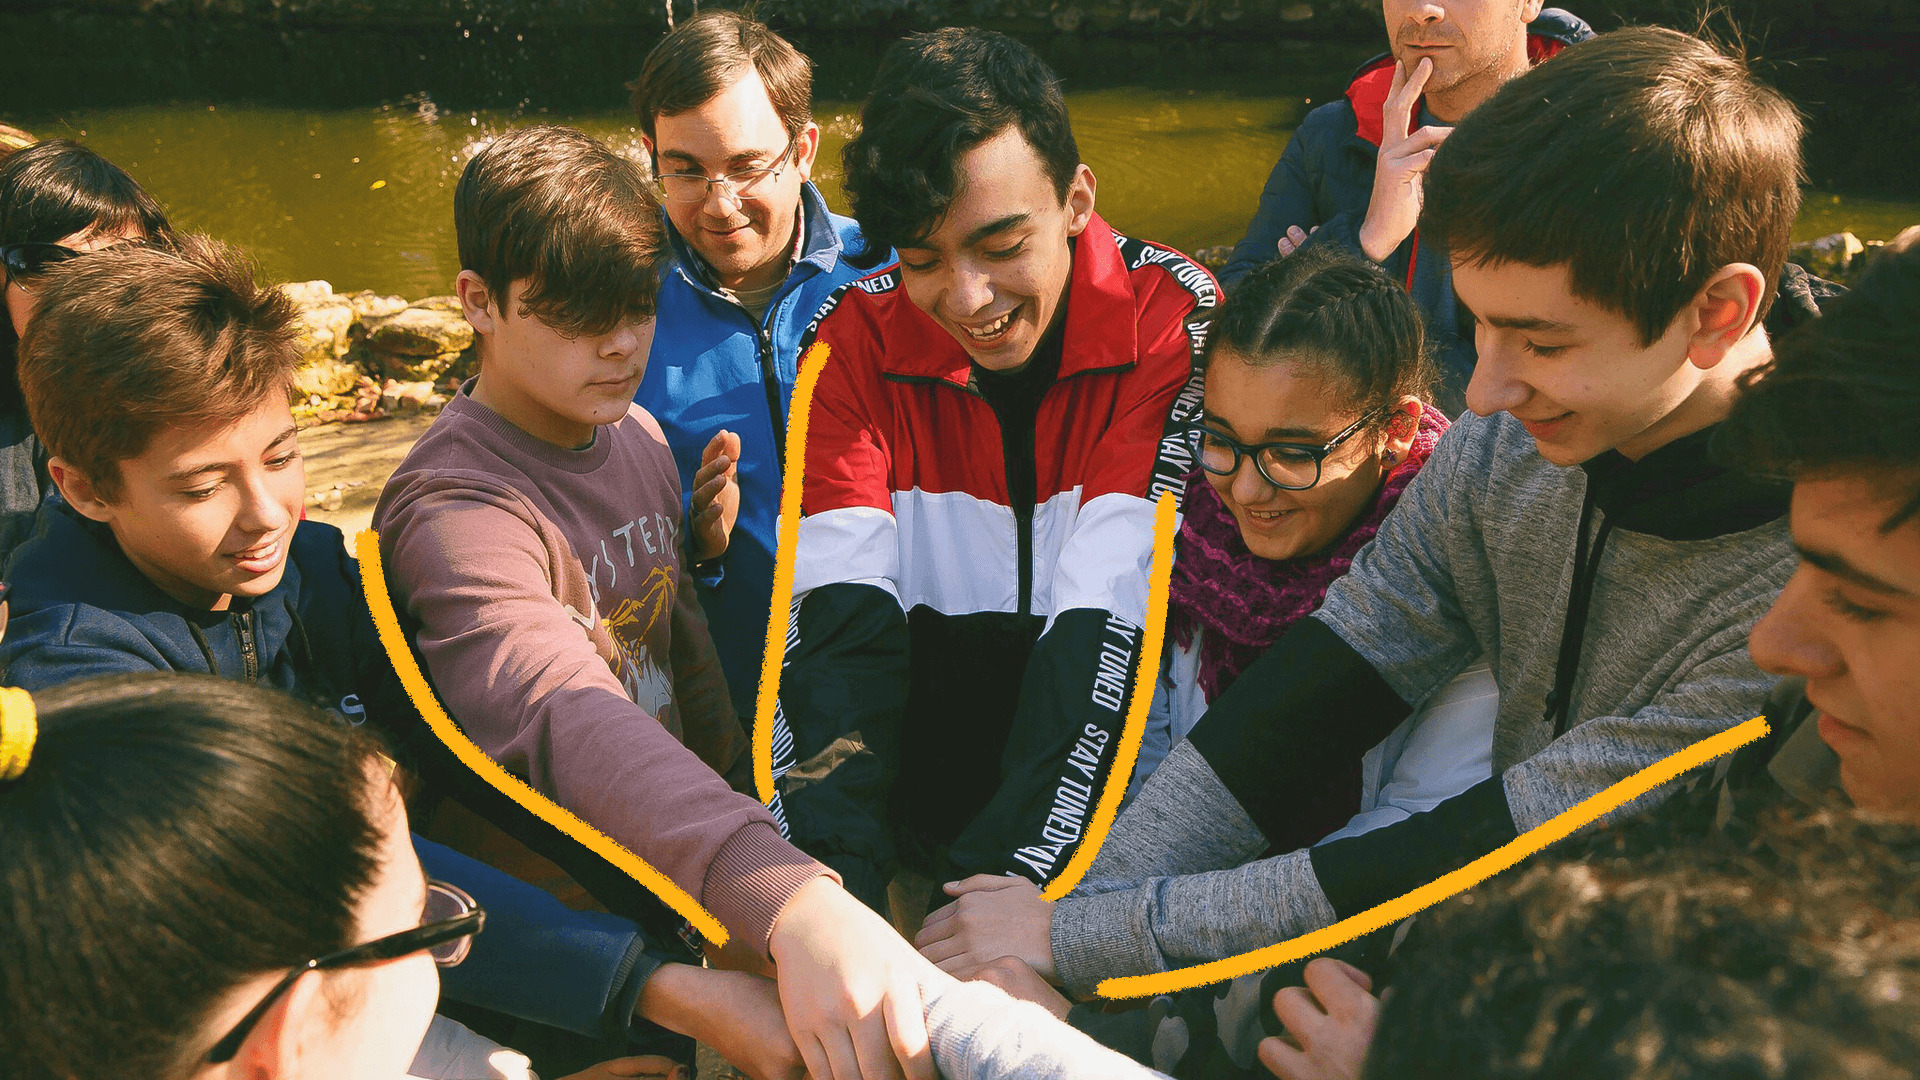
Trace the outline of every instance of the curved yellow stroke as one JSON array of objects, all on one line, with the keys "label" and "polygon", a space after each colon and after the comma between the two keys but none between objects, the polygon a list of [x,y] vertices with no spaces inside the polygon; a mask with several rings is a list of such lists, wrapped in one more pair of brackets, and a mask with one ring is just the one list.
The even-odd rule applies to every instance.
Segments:
[{"label": "curved yellow stroke", "polygon": [[1158,680],[1168,606],[1178,502],[1171,490],[1161,493],[1157,503],[1146,626],[1133,688],[1115,760],[1086,832],[1066,865],[1040,893],[1046,900],[1057,900],[1068,894],[1086,874],[1105,841],[1134,770],[1143,737],[1146,717]]},{"label": "curved yellow stroke", "polygon": [[387,588],[377,534],[369,528],[357,535],[356,544],[366,599],[385,651],[413,703],[436,736],[452,751],[458,760],[511,799],[627,873],[684,918],[715,947],[723,946],[730,936],[723,924],[676,884],[645,861],[500,766],[455,725],[439,703],[416,660],[401,629]]},{"label": "curved yellow stroke", "polygon": [[1764,715],[1696,743],[1620,781],[1522,835],[1502,847],[1403,896],[1317,931],[1240,955],[1172,971],[1103,980],[1095,989],[1101,996],[1117,999],[1146,997],[1228,980],[1307,957],[1359,936],[1386,927],[1469,888],[1506,869],[1613,810],[1696,767],[1765,736],[1769,730]]},{"label": "curved yellow stroke", "polygon": [[[752,742],[755,786],[763,802],[771,803],[774,793],[772,770],[772,731],[791,610],[801,506],[806,438],[813,394],[830,352],[825,342],[816,342],[801,359],[791,400],[771,606]],[[1061,898],[1086,874],[1113,822],[1136,763],[1160,662],[1172,568],[1177,500],[1171,492],[1164,492],[1157,501],[1146,627],[1129,706],[1123,724],[1119,748],[1087,830],[1067,864],[1042,893],[1049,900]]]}]

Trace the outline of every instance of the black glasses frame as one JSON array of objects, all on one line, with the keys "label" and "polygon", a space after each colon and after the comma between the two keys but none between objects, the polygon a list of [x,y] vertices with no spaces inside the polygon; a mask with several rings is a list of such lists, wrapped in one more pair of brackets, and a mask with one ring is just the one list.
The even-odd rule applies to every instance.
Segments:
[{"label": "black glasses frame", "polygon": [[[237,1053],[249,1034],[276,1002],[306,973],[388,961],[479,933],[484,927],[486,912],[468,894],[454,886],[431,880],[427,884],[428,890],[452,897],[464,909],[460,914],[311,959],[293,969],[208,1052],[207,1064],[218,1064],[230,1061]],[[469,941],[448,960],[433,957],[437,965],[451,968],[466,958]]]},{"label": "black glasses frame", "polygon": [[[0,274],[4,274],[4,283],[12,283],[19,279],[36,277],[48,267],[78,257],[84,253],[53,242],[20,242],[0,246]],[[48,251],[48,256],[40,259],[33,259],[28,253],[37,250]],[[21,287],[26,288],[25,282],[21,280]]]},{"label": "black glasses frame", "polygon": [[[689,205],[703,203],[711,196],[713,187],[718,184],[726,184],[736,198],[743,197],[744,189],[767,180],[775,179],[785,170],[795,149],[800,131],[795,131],[781,154],[769,165],[739,170],[718,178],[696,173],[671,173],[659,174],[654,177],[653,186],[663,201],[683,203]],[[674,199],[668,194],[666,182],[670,179],[701,180],[707,184],[697,199]]]},{"label": "black glasses frame", "polygon": [[[1252,458],[1257,473],[1269,484],[1283,490],[1307,490],[1319,484],[1325,459],[1343,443],[1359,432],[1380,415],[1381,410],[1375,410],[1362,416],[1323,445],[1318,445],[1284,441],[1255,444],[1243,444],[1220,432],[1197,422],[1188,428],[1191,449],[1200,468],[1213,475],[1229,477],[1238,473],[1243,459]],[[1314,478],[1307,484],[1282,483],[1268,474],[1261,462],[1261,453],[1276,449],[1289,451],[1310,457],[1314,463]],[[1217,440],[1233,450],[1233,459],[1229,468],[1215,469],[1205,462],[1202,442],[1207,436]]]}]

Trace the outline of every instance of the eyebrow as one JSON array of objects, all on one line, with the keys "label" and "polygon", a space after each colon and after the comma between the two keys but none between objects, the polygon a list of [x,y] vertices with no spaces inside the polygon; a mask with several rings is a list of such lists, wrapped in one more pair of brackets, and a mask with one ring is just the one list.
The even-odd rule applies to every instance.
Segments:
[{"label": "eyebrow", "polygon": [[971,246],[993,235],[1010,230],[1026,223],[1030,215],[1023,211],[1005,216],[982,225],[970,232],[962,242],[963,246]]},{"label": "eyebrow", "polygon": [[[1280,427],[1270,427],[1264,434],[1263,439],[1296,440],[1318,443],[1324,443],[1328,438],[1308,429]],[[1233,425],[1210,410],[1203,409],[1203,416],[1208,421],[1230,430],[1234,429]]]},{"label": "eyebrow", "polygon": [[1838,553],[1813,549],[1797,543],[1795,547],[1800,558],[1808,564],[1854,585],[1882,595],[1905,597],[1912,595],[1907,590],[1879,578],[1855,566]]},{"label": "eyebrow", "polygon": [[[165,479],[169,482],[180,482],[196,478],[205,474],[222,471],[230,466],[231,462],[211,462],[201,465],[193,466],[170,473]],[[268,445],[267,450],[271,451],[281,446],[297,434],[297,425],[289,425]]]},{"label": "eyebrow", "polygon": [[[726,160],[730,169],[736,169],[748,165],[757,160],[772,158],[779,151],[754,149],[734,154]],[[660,153],[661,158],[698,169],[705,168],[704,162],[683,150],[667,150]]]},{"label": "eyebrow", "polygon": [[1568,332],[1577,329],[1573,325],[1535,317],[1489,315],[1482,318],[1483,322],[1499,328],[1527,331]]}]

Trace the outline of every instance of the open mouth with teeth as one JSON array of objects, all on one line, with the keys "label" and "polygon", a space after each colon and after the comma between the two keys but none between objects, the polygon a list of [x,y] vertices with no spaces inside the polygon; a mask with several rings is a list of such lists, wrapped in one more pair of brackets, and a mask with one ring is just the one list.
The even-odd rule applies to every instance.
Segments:
[{"label": "open mouth with teeth", "polygon": [[992,322],[980,327],[962,326],[961,328],[973,343],[981,345],[989,345],[996,344],[1005,337],[1019,309],[1014,308]]},{"label": "open mouth with teeth", "polygon": [[1292,514],[1294,510],[1282,510],[1262,511],[1247,509],[1247,515],[1256,521],[1266,523],[1274,522]]}]

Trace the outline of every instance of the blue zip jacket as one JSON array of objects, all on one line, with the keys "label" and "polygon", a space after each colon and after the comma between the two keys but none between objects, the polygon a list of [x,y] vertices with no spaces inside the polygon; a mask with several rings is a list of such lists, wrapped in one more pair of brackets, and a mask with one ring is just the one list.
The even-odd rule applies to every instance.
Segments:
[{"label": "blue zip jacket", "polygon": [[[356,563],[347,555],[339,529],[303,520],[294,533],[283,578],[272,591],[231,612],[195,611],[159,590],[124,556],[106,526],[85,519],[53,492],[43,504],[32,532],[9,566],[11,617],[0,652],[6,683],[34,690],[97,675],[164,670],[206,673],[277,689],[330,710],[352,724],[409,716],[411,708],[387,661],[364,603]],[[417,836],[414,843],[429,874],[464,889],[488,910],[488,923],[464,963],[443,973],[443,990],[455,1000],[590,1036],[626,1031],[642,986],[661,961],[648,953],[635,923],[614,916],[572,911],[536,887]]]},{"label": "blue zip jacket", "polygon": [[838,287],[864,274],[845,258],[866,249],[856,221],[831,213],[817,187],[807,182],[801,192],[803,238],[800,256],[758,325],[743,306],[721,294],[702,260],[667,220],[665,224],[675,263],[659,290],[654,338],[646,372],[634,398],[660,422],[679,468],[685,510],[689,505],[705,444],[722,428],[737,433],[742,441],[739,467],[740,509],[727,551],[714,566],[702,565],[696,571],[697,586],[735,706],[742,717],[753,717],[770,607],[788,408],[796,376],[800,341],[814,317]]},{"label": "blue zip jacket", "polygon": [[[1361,251],[1358,232],[1368,209],[1383,126],[1383,112],[1394,64],[1391,54],[1381,54],[1359,67],[1342,98],[1312,110],[1294,133],[1268,179],[1245,237],[1236,245],[1219,281],[1230,294],[1234,285],[1256,267],[1278,257],[1277,243],[1291,225],[1313,231],[1307,245],[1334,244],[1358,255]],[[1461,332],[1447,253],[1422,248],[1417,230],[1381,265],[1405,283],[1426,319],[1443,371],[1438,404],[1449,413],[1459,412],[1475,356],[1470,333]],[[1595,33],[1584,21],[1562,9],[1546,8],[1529,26],[1528,54],[1536,63]],[[1415,126],[1436,123],[1422,100]]]}]

